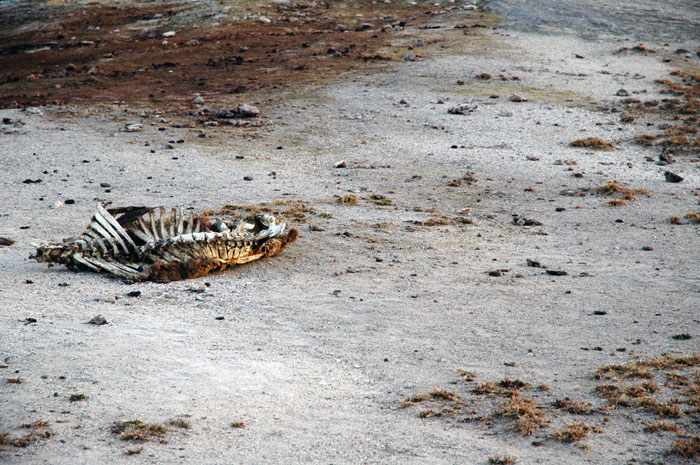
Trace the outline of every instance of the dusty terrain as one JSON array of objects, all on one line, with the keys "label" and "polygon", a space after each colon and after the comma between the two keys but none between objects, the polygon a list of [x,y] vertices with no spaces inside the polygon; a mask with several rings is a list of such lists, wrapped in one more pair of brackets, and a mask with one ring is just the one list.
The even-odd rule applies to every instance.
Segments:
[{"label": "dusty terrain", "polygon": [[[4,72],[0,90],[0,236],[16,241],[0,248],[0,459],[5,463],[390,463],[441,464],[464,463],[688,463],[699,458],[700,326],[699,242],[700,180],[695,90],[699,73],[698,2],[575,2],[494,2],[490,11],[420,4],[404,18],[400,4],[390,12],[397,27],[381,32],[385,19],[363,30],[356,14],[378,18],[368,3],[346,14],[334,4],[322,29],[335,30],[337,14],[348,20],[347,30],[323,41],[300,34],[317,51],[360,42],[363,50],[335,57],[337,67],[296,50],[294,40],[279,45],[289,63],[272,65],[259,29],[293,27],[278,8],[233,6],[208,18],[200,7],[175,21],[143,23],[137,14],[120,18],[150,43],[122,61],[109,60],[88,76],[97,54],[79,59],[54,42],[59,32],[41,22],[44,7],[56,18],[74,10],[57,2],[25,10],[8,1],[0,4],[1,17],[26,19],[26,30],[4,29],[3,63],[27,60],[26,51],[48,46],[41,59]],[[107,276],[46,267],[28,259],[34,244],[76,235],[86,226],[98,201],[119,205],[165,205],[224,213],[270,208],[300,230],[300,239],[279,256],[189,282],[128,284]],[[252,64],[237,82],[235,60],[210,69],[209,86],[192,81],[205,57],[223,47],[207,34],[182,33],[194,21],[201,27],[216,22],[232,42],[236,26],[258,38],[261,71]],[[173,41],[163,44],[163,31],[199,41],[191,66],[171,67],[181,77],[169,81],[162,67],[143,71],[144,79],[122,80],[115,70],[169,61]],[[244,103],[258,106],[261,116],[248,119],[215,118],[215,111]],[[82,77],[50,75],[52,52],[74,64]],[[605,150],[569,145],[589,137],[613,144]],[[679,183],[666,182],[666,170],[685,178]],[[125,123],[142,123],[142,131],[126,132]],[[101,313],[107,325],[87,323]],[[138,429],[137,419],[155,427]]]}]

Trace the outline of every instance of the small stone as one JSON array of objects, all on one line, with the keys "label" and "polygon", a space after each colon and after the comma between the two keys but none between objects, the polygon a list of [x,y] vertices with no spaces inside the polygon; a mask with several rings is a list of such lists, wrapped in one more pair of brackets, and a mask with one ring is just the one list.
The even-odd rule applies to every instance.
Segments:
[{"label": "small stone", "polygon": [[107,320],[105,319],[103,315],[99,314],[95,316],[89,321],[89,324],[96,325],[104,325],[108,324]]},{"label": "small stone", "polygon": [[244,175],[243,180],[247,181],[251,181],[254,179],[250,176],[245,176]]},{"label": "small stone", "polygon": [[193,104],[200,105],[204,104],[204,99],[200,96],[198,96],[194,98],[192,102]]},{"label": "small stone", "polygon": [[451,114],[459,115],[463,115],[474,112],[478,107],[478,105],[462,104],[448,109],[448,113]]},{"label": "small stone", "polygon": [[138,297],[143,293],[140,291],[132,291],[126,294],[129,297],[134,297],[132,298]]},{"label": "small stone", "polygon": [[134,122],[132,123],[127,123],[124,128],[126,132],[137,132],[142,130],[143,128],[143,124],[138,122]]},{"label": "small stone", "polygon": [[93,75],[97,73],[98,72],[98,68],[96,67],[92,67],[87,71],[87,75]]},{"label": "small stone", "polygon": [[198,286],[195,286],[193,285],[188,288],[188,291],[194,293],[201,293],[205,292],[207,288],[206,284],[202,284]]},{"label": "small stone", "polygon": [[524,102],[528,101],[526,98],[514,93],[509,97],[509,99],[510,101],[515,102]]},{"label": "small stone", "polygon": [[167,31],[162,34],[162,36],[166,38],[173,37],[177,34],[176,33],[175,31]]},{"label": "small stone", "polygon": [[340,160],[336,162],[333,164],[334,168],[346,168],[347,166],[347,164],[345,160]]},{"label": "small stone", "polygon": [[568,274],[566,271],[560,270],[546,270],[546,273],[553,276],[564,276]]},{"label": "small stone", "polygon": [[111,186],[111,184],[110,183],[102,182],[101,184],[100,182],[100,187],[105,188],[110,188]]},{"label": "small stone", "polygon": [[618,96],[624,97],[629,96],[629,92],[626,89],[622,88],[616,92],[617,97]]},{"label": "small stone", "polygon": [[655,249],[651,246],[644,246],[640,248],[642,249],[640,250],[647,251],[652,251]]},{"label": "small stone", "polygon": [[73,199],[66,199],[64,202],[64,204],[68,205],[73,204],[75,204],[76,201]]},{"label": "small stone", "polygon": [[402,61],[408,61],[412,62],[416,60],[416,55],[411,53],[410,53],[403,55],[402,59],[404,60]]},{"label": "small stone", "polygon": [[583,59],[584,57],[583,55],[576,53],[575,56],[575,58],[579,59]]},{"label": "small stone", "polygon": [[526,259],[526,262],[528,267],[532,267],[541,268],[542,264],[538,261],[533,260],[529,259]]},{"label": "small stone", "polygon": [[667,182],[672,183],[678,183],[683,182],[684,178],[670,171],[665,171],[664,173],[665,179]]},{"label": "small stone", "polygon": [[257,107],[246,104],[237,106],[234,110],[234,112],[239,114],[242,117],[248,118],[252,117],[256,117],[260,115],[260,111]]},{"label": "small stone", "polygon": [[225,320],[225,317],[223,316],[219,316],[215,317],[215,319],[216,320],[220,321]]},{"label": "small stone", "polygon": [[607,315],[607,312],[605,311],[595,310],[597,311],[593,311],[593,315],[598,316],[602,316]]}]

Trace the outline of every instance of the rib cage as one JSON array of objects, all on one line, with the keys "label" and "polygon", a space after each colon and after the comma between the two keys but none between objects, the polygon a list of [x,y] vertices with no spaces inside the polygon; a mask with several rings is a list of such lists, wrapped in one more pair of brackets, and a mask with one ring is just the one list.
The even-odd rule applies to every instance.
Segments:
[{"label": "rib cage", "polygon": [[272,215],[262,215],[228,222],[214,221],[209,217],[186,213],[181,209],[173,209],[168,213],[164,208],[136,207],[126,207],[107,209],[99,204],[90,224],[79,236],[56,243],[37,246],[36,253],[29,257],[40,262],[64,264],[70,268],[107,272],[130,281],[140,281],[149,280],[163,282],[199,277],[208,273],[280,253],[288,243],[295,241],[298,236],[296,229],[291,229],[285,233],[286,224],[278,222]]}]

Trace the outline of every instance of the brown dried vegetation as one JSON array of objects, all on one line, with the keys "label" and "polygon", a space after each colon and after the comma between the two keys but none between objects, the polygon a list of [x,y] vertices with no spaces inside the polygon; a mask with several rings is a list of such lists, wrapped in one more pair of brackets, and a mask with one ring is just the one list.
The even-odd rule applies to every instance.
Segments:
[{"label": "brown dried vegetation", "polygon": [[162,438],[168,430],[163,425],[157,424],[148,424],[137,419],[135,420],[116,422],[110,431],[114,434],[117,434],[122,441],[147,441],[156,438]]},{"label": "brown dried vegetation", "polygon": [[499,456],[492,457],[488,457],[488,462],[489,464],[498,465],[511,465],[517,463],[518,458],[514,457],[505,455],[503,457]]},{"label": "brown dried vegetation", "polygon": [[669,121],[669,126],[660,133],[652,135],[644,134],[637,137],[636,141],[643,145],[650,146],[654,145],[660,147],[665,152],[696,155],[700,154],[700,75],[690,73],[682,71],[674,71],[670,73],[677,80],[665,79],[655,80],[656,84],[663,86],[662,93],[670,94],[674,97],[662,99],[661,103],[654,101],[637,105],[637,110],[642,111],[652,107]]},{"label": "brown dried vegetation", "polygon": [[644,431],[648,433],[655,433],[663,431],[672,432],[678,434],[682,431],[679,426],[671,423],[667,421],[658,421],[645,427]]},{"label": "brown dried vegetation", "polygon": [[573,147],[579,147],[590,148],[596,150],[610,150],[615,147],[613,143],[612,143],[596,137],[588,137],[575,140],[569,144]]},{"label": "brown dried vegetation", "polygon": [[559,440],[566,443],[578,442],[586,438],[590,432],[600,432],[602,431],[598,428],[576,422],[566,424],[564,428],[555,430],[554,437]]},{"label": "brown dried vegetation", "polygon": [[558,399],[553,403],[553,407],[557,408],[576,415],[588,415],[591,413],[592,405],[588,402],[577,402],[571,401],[568,397],[563,399]]},{"label": "brown dried vegetation", "polygon": [[539,404],[537,404],[534,400],[522,397],[518,391],[514,391],[510,398],[503,402],[496,414],[514,418],[516,418],[516,423],[515,428],[523,435],[531,435],[536,431],[546,426],[548,422],[546,415]]},{"label": "brown dried vegetation", "polygon": [[[418,26],[434,19],[437,12],[425,15],[425,2],[421,1],[410,5],[362,2],[340,6],[335,2],[315,3],[300,2],[257,5],[247,1],[244,12],[257,13],[250,18],[213,22],[225,12],[213,4],[200,5],[195,2],[176,2],[152,4],[105,4],[97,2],[74,5],[69,2],[28,2],[8,14],[0,30],[0,108],[48,104],[135,103],[156,107],[163,112],[180,112],[191,109],[193,96],[199,92],[205,99],[226,104],[251,92],[288,87],[297,82],[318,82],[358,68],[357,63],[400,59],[403,49],[384,50],[391,36],[409,25]],[[41,29],[32,27],[27,15],[40,16]],[[255,19],[260,13],[272,20],[266,24]],[[483,14],[474,14],[473,23],[484,22]],[[163,37],[170,28],[178,32],[174,37]]]},{"label": "brown dried vegetation", "polygon": [[696,459],[700,458],[700,435],[696,435],[686,439],[680,439],[673,442],[673,447],[665,452],[669,455],[675,454],[687,459]]}]

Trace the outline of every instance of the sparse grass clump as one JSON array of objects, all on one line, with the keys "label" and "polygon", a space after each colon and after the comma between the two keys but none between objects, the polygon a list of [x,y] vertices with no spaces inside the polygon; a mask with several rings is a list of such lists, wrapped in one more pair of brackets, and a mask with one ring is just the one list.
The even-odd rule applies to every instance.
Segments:
[{"label": "sparse grass clump", "polygon": [[680,439],[673,442],[673,447],[666,452],[667,455],[677,454],[687,459],[695,459],[700,458],[700,435],[696,435],[686,439]]},{"label": "sparse grass clump", "polygon": [[574,402],[567,398],[563,399],[558,399],[553,403],[553,407],[560,409],[573,414],[580,415],[590,415],[592,406],[589,402]]},{"label": "sparse grass clump", "polygon": [[681,432],[680,427],[667,421],[658,421],[645,427],[644,431],[648,433],[655,433],[663,431],[672,432],[678,434]]},{"label": "sparse grass clump", "polygon": [[634,378],[653,379],[655,375],[650,371],[632,363],[625,365],[609,365],[598,368],[594,373],[594,378],[600,380],[600,379],[621,378]]},{"label": "sparse grass clump", "polygon": [[626,201],[621,199],[611,199],[613,200],[606,201],[603,205],[607,207],[616,207],[628,205]]},{"label": "sparse grass clump", "polygon": [[157,424],[148,424],[136,419],[137,420],[124,421],[115,423],[111,430],[112,434],[118,434],[120,439],[123,441],[146,441],[163,437],[168,430],[163,425]]},{"label": "sparse grass clump", "polygon": [[374,194],[370,195],[369,200],[373,203],[377,205],[384,206],[388,206],[392,205],[392,203],[391,199],[379,194]]},{"label": "sparse grass clump", "polygon": [[79,394],[71,394],[69,397],[69,401],[72,402],[84,401],[88,400],[88,398],[85,394],[81,393],[77,393]]},{"label": "sparse grass clump", "polygon": [[511,465],[516,463],[518,459],[515,457],[504,455],[503,457],[499,456],[492,457],[488,457],[488,462],[489,464],[498,465]]},{"label": "sparse grass clump", "polygon": [[547,425],[548,421],[546,416],[540,405],[531,399],[523,398],[518,391],[514,391],[508,400],[503,402],[500,409],[496,414],[517,419],[515,427],[522,435],[530,435]]},{"label": "sparse grass clump", "polygon": [[693,223],[700,224],[700,213],[690,212],[685,215],[685,218],[689,220]]},{"label": "sparse grass clump", "polygon": [[637,195],[643,195],[648,196],[649,194],[646,190],[638,188],[639,189],[628,188],[620,184],[616,181],[611,181],[604,185],[595,188],[595,192],[602,195],[611,196],[619,196],[625,200],[634,200]]},{"label": "sparse grass clump", "polygon": [[575,140],[570,143],[570,146],[575,147],[579,147],[590,148],[596,150],[610,150],[615,147],[613,143],[612,143],[596,137],[589,137],[585,138],[582,138]]},{"label": "sparse grass clump", "polygon": [[357,198],[356,196],[351,194],[346,194],[348,195],[338,196],[336,198],[336,202],[341,204],[342,205],[357,205]]},{"label": "sparse grass clump", "polygon": [[188,421],[181,418],[175,418],[168,421],[168,424],[171,426],[182,429],[190,429],[191,425]]},{"label": "sparse grass clump", "polygon": [[578,442],[586,438],[590,432],[599,432],[599,429],[591,426],[575,422],[570,424],[566,424],[564,428],[555,430],[554,435],[556,439],[566,443]]}]

